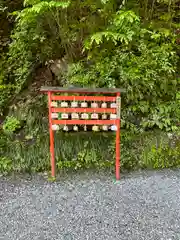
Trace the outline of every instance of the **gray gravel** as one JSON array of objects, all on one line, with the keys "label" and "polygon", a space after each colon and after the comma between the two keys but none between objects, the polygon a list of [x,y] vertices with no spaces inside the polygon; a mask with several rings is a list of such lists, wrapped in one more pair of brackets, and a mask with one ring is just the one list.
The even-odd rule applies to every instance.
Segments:
[{"label": "gray gravel", "polygon": [[84,240],[121,240],[161,240],[180,239],[180,171],[165,170],[161,172],[141,172],[124,175],[119,183],[114,182],[112,176],[105,174],[101,177],[97,174],[89,172],[82,174],[76,174],[68,178],[62,179],[55,183],[50,183],[41,177],[34,177],[31,179],[16,180],[0,178],[0,239],[3,240],[51,240],[75,240],[79,239]]}]

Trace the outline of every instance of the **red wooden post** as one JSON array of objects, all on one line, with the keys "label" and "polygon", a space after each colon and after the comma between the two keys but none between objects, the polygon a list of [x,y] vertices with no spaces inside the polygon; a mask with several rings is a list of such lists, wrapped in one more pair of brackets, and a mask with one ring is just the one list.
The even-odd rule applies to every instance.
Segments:
[{"label": "red wooden post", "polygon": [[[120,100],[118,104],[117,102],[117,115],[116,124],[117,128],[116,135],[116,180],[120,180],[120,106],[121,108],[120,104]],[[115,94],[117,95],[117,98],[120,97],[120,93]]]},{"label": "red wooden post", "polygon": [[50,151],[51,167],[51,173],[52,177],[55,177],[55,160],[54,145],[54,134],[52,128],[52,119],[51,115],[52,111],[51,110],[52,94],[49,90],[48,92],[48,99],[49,115],[49,125],[50,141]]}]

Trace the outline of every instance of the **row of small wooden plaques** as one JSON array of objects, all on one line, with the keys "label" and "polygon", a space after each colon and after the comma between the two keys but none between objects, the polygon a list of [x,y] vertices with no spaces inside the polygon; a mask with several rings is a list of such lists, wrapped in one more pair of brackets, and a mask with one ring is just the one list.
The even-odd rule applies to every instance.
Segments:
[{"label": "row of small wooden plaques", "polygon": [[[112,126],[104,125],[100,126],[102,127],[95,125],[93,126],[92,127],[92,131],[106,131],[110,130],[113,131],[117,131],[117,129],[116,125],[110,125]],[[76,125],[75,124],[72,128],[72,130],[69,126],[65,125],[64,125],[62,129],[59,125],[54,124],[53,126],[52,124],[52,130],[56,131],[58,130],[62,130],[67,132],[67,131],[71,130],[75,131],[79,131],[79,127]],[[83,128],[84,131],[87,131],[87,127],[86,124]]]},{"label": "row of small wooden plaques", "polygon": [[[86,113],[79,114],[77,113],[70,113],[72,114],[64,113],[59,114],[57,113],[52,113],[51,116],[52,119],[70,119],[68,118],[75,119],[100,119],[100,118],[104,120],[107,119],[108,119],[108,115],[106,114],[102,114],[102,115],[95,113],[90,114]],[[115,114],[110,114],[109,118],[112,119],[112,120],[117,118],[117,115]]]},{"label": "row of small wooden plaques", "polygon": [[[71,102],[70,106],[73,108],[78,108],[79,106],[83,108],[88,108],[88,102],[80,102],[82,103],[77,102],[73,101],[75,102]],[[108,106],[109,105],[105,102],[103,102],[99,107],[98,103],[94,102],[91,102],[91,103],[90,107],[92,108],[96,108],[100,107],[103,108],[107,108]],[[69,103],[65,101],[63,101],[59,103],[60,107],[67,108],[69,107]],[[57,101],[53,101],[52,103],[51,101],[51,107],[58,107],[58,103]],[[113,103],[110,103],[110,108],[116,108],[117,104],[115,102],[111,102]]]}]

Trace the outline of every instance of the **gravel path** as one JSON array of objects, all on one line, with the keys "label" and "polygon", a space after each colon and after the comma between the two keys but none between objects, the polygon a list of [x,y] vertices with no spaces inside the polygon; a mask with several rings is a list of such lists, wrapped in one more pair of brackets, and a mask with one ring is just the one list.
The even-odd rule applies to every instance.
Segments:
[{"label": "gravel path", "polygon": [[144,172],[128,174],[122,178],[120,182],[115,183],[111,177],[106,174],[100,177],[96,174],[88,173],[80,174],[76,174],[72,177],[62,179],[58,182],[54,183],[49,183],[41,177],[34,177],[31,179],[16,180],[0,178],[0,240],[62,240],[119,240],[165,240],[180,239],[180,171],[165,170],[160,172]]}]

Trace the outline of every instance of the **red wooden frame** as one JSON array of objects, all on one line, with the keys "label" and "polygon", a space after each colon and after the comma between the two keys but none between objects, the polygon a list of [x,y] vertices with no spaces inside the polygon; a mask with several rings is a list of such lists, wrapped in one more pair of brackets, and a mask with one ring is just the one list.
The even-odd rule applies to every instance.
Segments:
[{"label": "red wooden frame", "polygon": [[[120,107],[121,100],[120,93],[125,91],[122,89],[93,89],[75,88],[71,88],[47,87],[42,87],[41,90],[42,92],[46,92],[48,96],[49,120],[50,145],[51,170],[52,177],[55,177],[55,161],[54,138],[54,132],[52,128],[52,124],[73,125],[77,124],[82,125],[104,125],[102,124],[109,125],[116,125],[117,129],[116,134],[116,160],[115,165],[116,179],[119,180],[120,178],[120,121],[121,123],[120,114]],[[62,120],[52,119],[52,113],[57,113],[59,112],[63,112],[74,113],[72,112],[81,113],[85,112],[90,113],[116,113],[118,117],[114,120],[82,120],[74,120],[76,119],[68,120]],[[88,101],[99,102],[97,101],[106,102],[117,102],[117,107],[115,108],[70,108],[66,108],[52,107],[51,105],[52,101],[58,101],[56,100],[69,101]],[[89,94],[112,94],[116,96],[77,96],[57,95],[54,94],[60,93]]]}]

